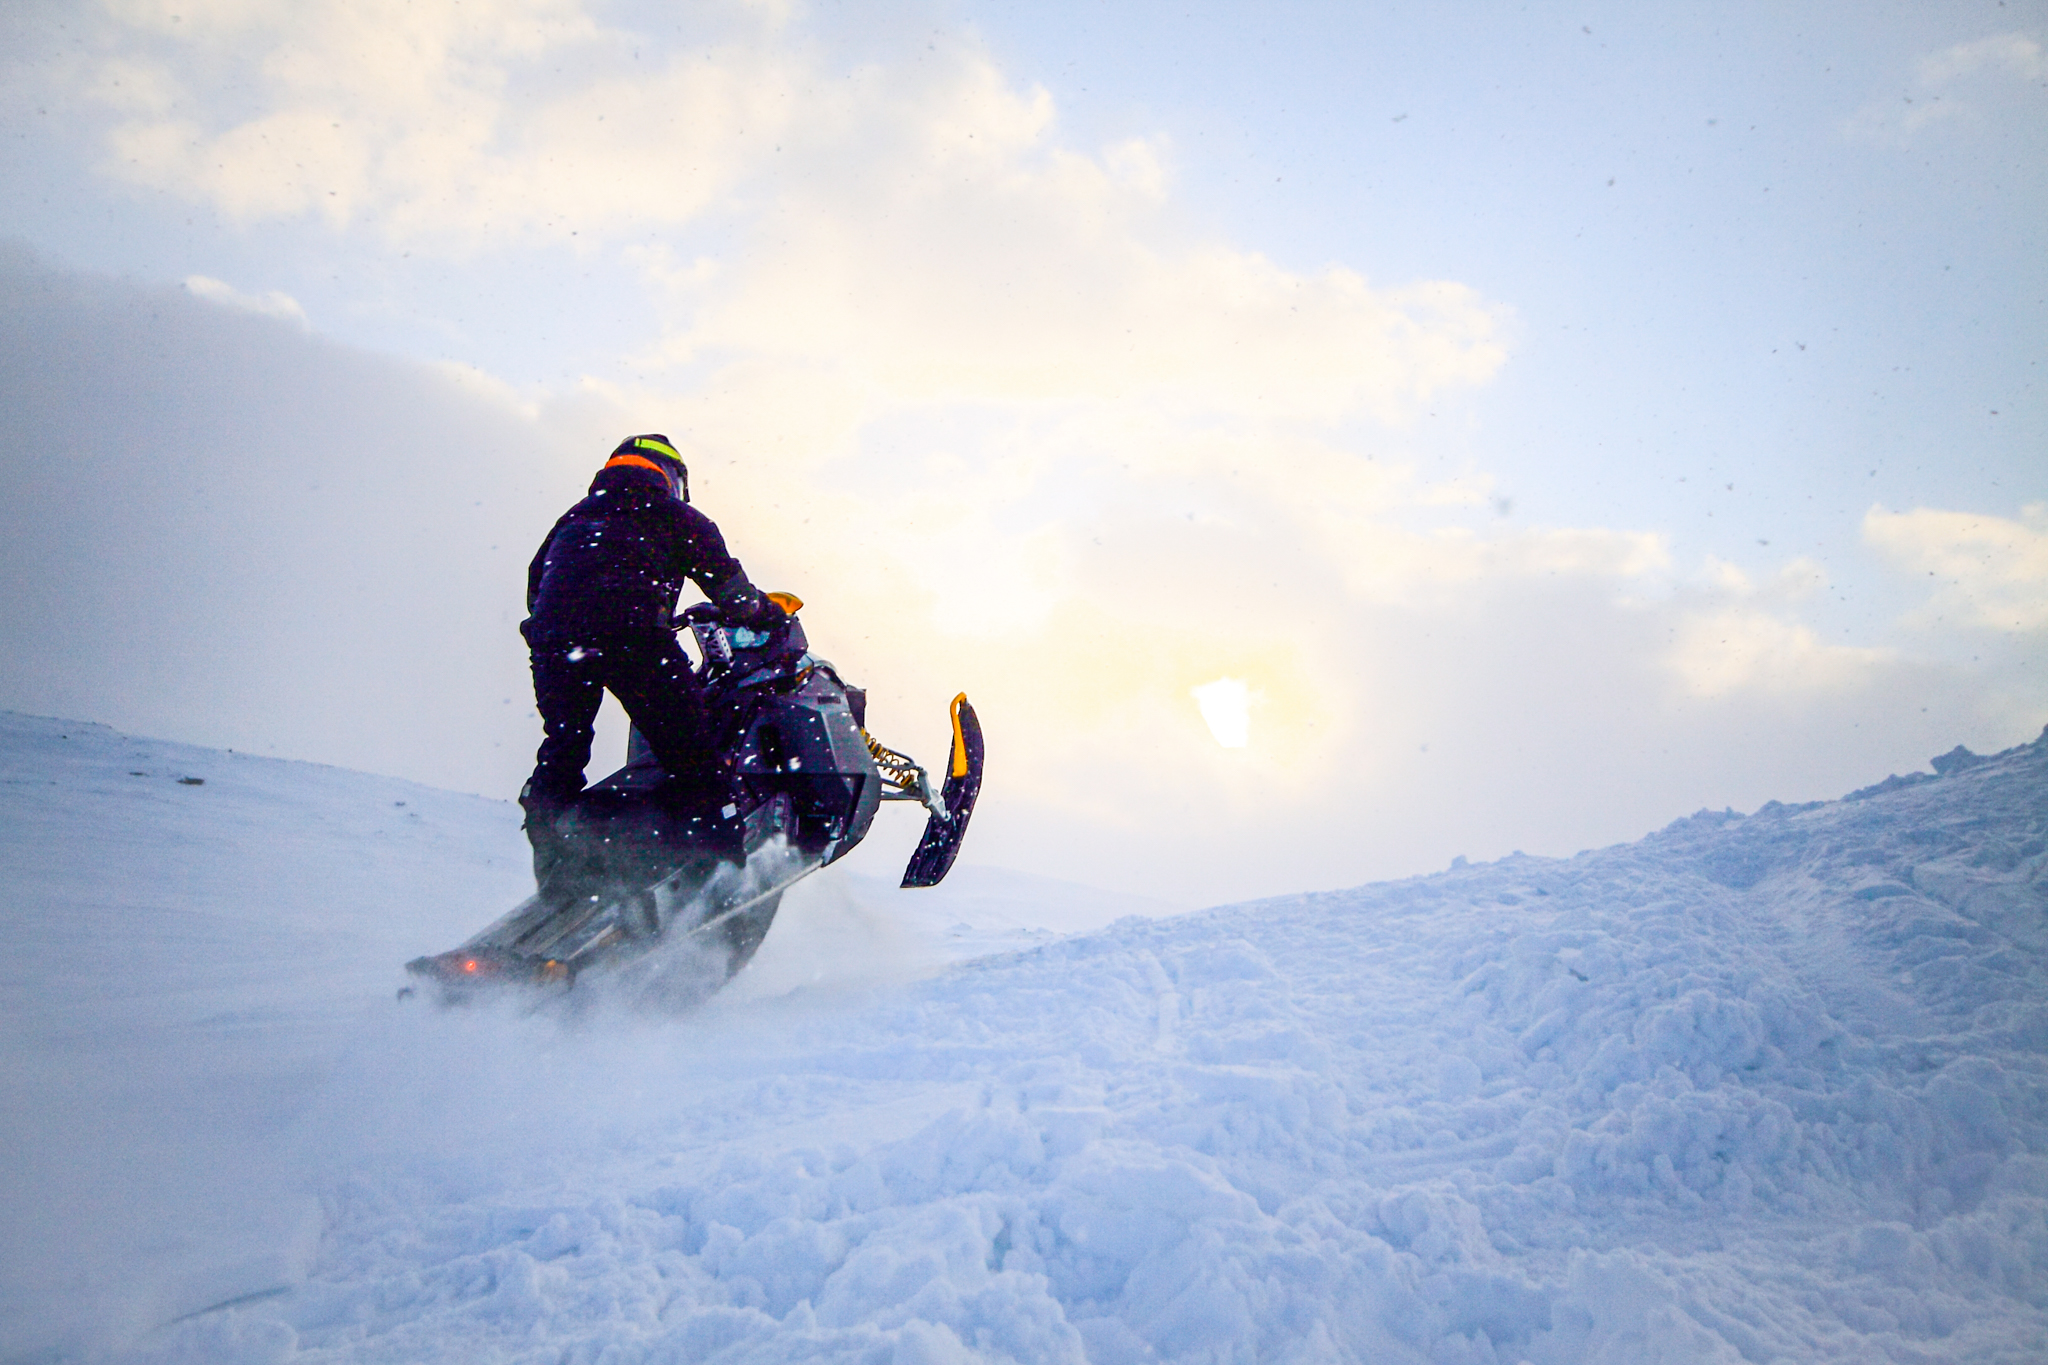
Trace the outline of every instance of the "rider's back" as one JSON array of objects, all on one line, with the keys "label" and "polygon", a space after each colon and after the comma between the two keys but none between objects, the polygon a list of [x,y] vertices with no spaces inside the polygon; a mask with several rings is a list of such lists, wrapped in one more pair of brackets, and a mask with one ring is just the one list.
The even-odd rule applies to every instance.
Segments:
[{"label": "rider's back", "polygon": [[657,477],[629,466],[601,470],[586,497],[561,517],[536,555],[529,573],[528,609],[534,626],[550,634],[568,631],[616,632],[667,628],[684,579],[694,579],[715,597],[721,585],[744,576],[714,523],[695,508],[672,497]]}]

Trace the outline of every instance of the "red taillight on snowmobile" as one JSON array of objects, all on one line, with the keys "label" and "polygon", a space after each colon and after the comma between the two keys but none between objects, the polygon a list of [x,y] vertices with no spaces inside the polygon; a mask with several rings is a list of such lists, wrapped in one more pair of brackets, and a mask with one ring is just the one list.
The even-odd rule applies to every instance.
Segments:
[{"label": "red taillight on snowmobile", "polygon": [[434,978],[453,990],[462,991],[506,984],[547,984],[565,986],[573,981],[574,971],[568,964],[558,959],[531,957],[493,947],[481,947],[468,951],[457,949],[431,957],[418,958],[407,964],[407,971]]}]

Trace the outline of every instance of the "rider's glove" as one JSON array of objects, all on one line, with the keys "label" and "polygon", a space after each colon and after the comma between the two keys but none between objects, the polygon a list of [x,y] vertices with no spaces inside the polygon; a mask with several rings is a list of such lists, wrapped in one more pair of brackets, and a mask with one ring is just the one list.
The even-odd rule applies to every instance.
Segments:
[{"label": "rider's glove", "polygon": [[728,623],[764,628],[775,625],[781,618],[783,612],[756,588],[746,584],[744,589],[720,600],[719,605],[722,613]]}]

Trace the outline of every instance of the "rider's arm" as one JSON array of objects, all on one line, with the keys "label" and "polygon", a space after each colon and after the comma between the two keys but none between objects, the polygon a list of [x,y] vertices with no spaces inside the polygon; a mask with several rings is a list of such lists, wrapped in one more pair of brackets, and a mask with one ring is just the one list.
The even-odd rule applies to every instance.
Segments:
[{"label": "rider's arm", "polygon": [[565,514],[553,527],[538,549],[529,566],[526,602],[527,610],[530,616],[535,608],[550,548],[562,526],[570,514]]},{"label": "rider's arm", "polygon": [[693,506],[679,505],[681,528],[681,553],[686,562],[685,573],[731,620],[748,621],[759,615],[765,601],[736,558],[730,554],[716,525]]}]

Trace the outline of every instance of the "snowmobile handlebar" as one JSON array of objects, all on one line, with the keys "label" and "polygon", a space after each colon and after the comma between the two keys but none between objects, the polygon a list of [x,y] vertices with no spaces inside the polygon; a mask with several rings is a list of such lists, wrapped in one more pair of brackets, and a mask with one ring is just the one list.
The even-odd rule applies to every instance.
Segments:
[{"label": "snowmobile handlebar", "polygon": [[707,675],[714,680],[731,674],[742,679],[758,678],[760,669],[786,670],[807,653],[808,644],[796,611],[803,603],[789,593],[764,594],[764,606],[752,617],[736,620],[718,602],[696,602],[683,611],[675,627],[688,627],[696,641]]},{"label": "snowmobile handlebar", "polygon": [[763,608],[759,619],[735,620],[728,615],[725,607],[713,600],[693,603],[672,619],[671,628],[677,630],[703,623],[726,626],[741,625],[757,629],[773,630],[796,616],[804,604],[795,594],[777,591],[760,594],[764,603],[779,609],[779,614]]}]

